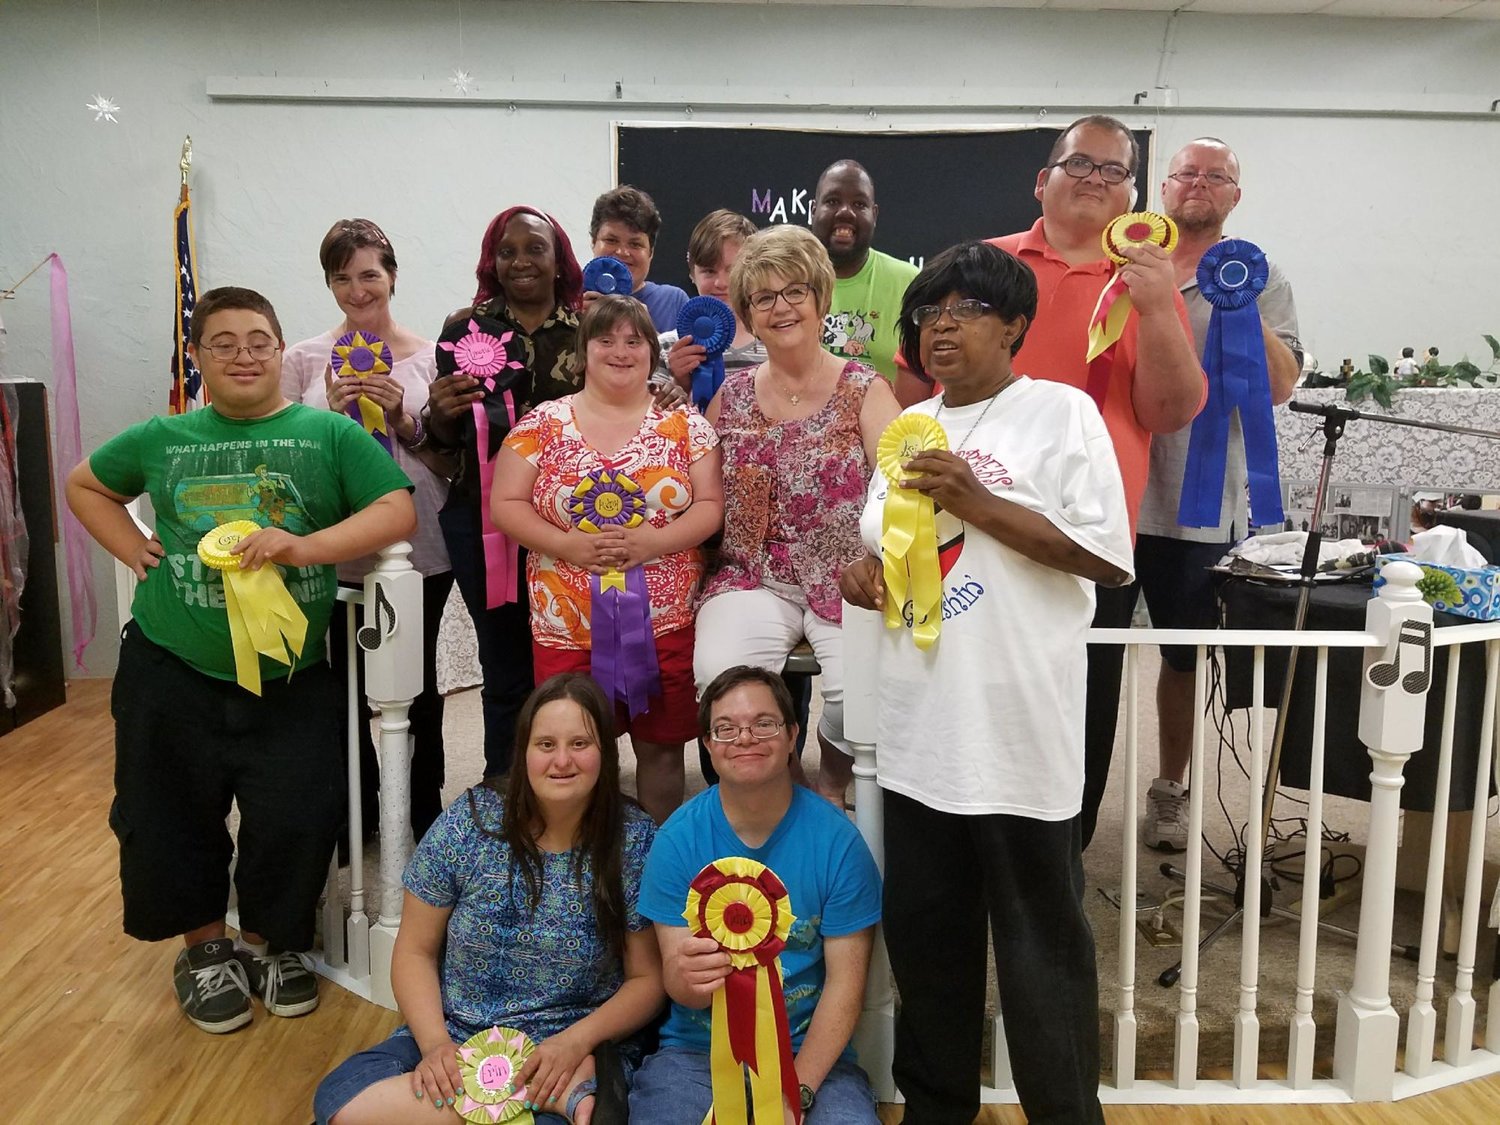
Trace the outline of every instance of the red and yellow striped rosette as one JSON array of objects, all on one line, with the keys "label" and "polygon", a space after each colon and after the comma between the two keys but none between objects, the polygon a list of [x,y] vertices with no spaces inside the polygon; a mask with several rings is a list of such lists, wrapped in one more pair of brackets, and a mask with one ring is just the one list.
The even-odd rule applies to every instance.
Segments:
[{"label": "red and yellow striped rosette", "polygon": [[[713,1103],[702,1125],[747,1125],[752,1105],[756,1122],[782,1122],[784,1103],[797,1123],[802,1120],[800,1096],[783,993],[779,958],[795,920],[786,887],[768,867],[745,857],[727,857],[705,866],[691,883],[683,915],[693,936],[713,938],[730,957],[732,971],[712,999],[710,1057]],[[750,1081],[748,1102],[743,1067],[748,1067]]]},{"label": "red and yellow striped rosette", "polygon": [[251,520],[235,520],[219,526],[202,537],[196,551],[205,565],[221,572],[238,684],[254,694],[261,695],[260,654],[293,668],[305,645],[308,622],[304,613],[286,589],[276,565],[268,563],[253,571],[241,570],[240,557],[231,551],[242,539],[262,529]]},{"label": "red and yellow striped rosette", "polygon": [[1118,266],[1101,293],[1089,322],[1087,360],[1090,366],[1086,390],[1102,410],[1113,356],[1106,353],[1121,337],[1132,306],[1128,288],[1121,278],[1118,267],[1128,263],[1122,251],[1128,247],[1150,244],[1157,245],[1170,254],[1178,243],[1178,231],[1175,223],[1168,217],[1154,212],[1143,211],[1126,213],[1112,220],[1103,231],[1101,241],[1105,255]]},{"label": "red and yellow striped rosette", "polygon": [[900,482],[908,478],[903,464],[923,451],[949,449],[946,433],[938,420],[926,414],[908,411],[897,417],[882,433],[877,446],[877,464],[889,484],[882,514],[881,553],[886,590],[885,621],[888,628],[903,628],[905,605],[911,604],[911,631],[918,648],[926,651],[938,638],[941,624],[942,577],[939,561],[934,500],[923,492],[902,488]]}]

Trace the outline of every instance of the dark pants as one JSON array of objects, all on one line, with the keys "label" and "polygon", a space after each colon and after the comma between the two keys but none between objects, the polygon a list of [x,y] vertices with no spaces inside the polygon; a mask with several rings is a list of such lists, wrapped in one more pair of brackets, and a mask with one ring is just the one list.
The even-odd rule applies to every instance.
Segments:
[{"label": "dark pants", "polygon": [[[1082,847],[1087,849],[1095,830],[1099,808],[1107,787],[1119,709],[1124,658],[1124,645],[1087,645],[1087,662],[1085,729],[1085,776],[1081,817]],[[1096,628],[1129,628],[1138,594],[1138,587],[1132,584],[1121,588],[1096,587],[1096,611],[1091,625]],[[1125,810],[1125,816],[1134,815],[1133,810]]]},{"label": "dark pants", "polygon": [[1047,822],[1009,815],[959,815],[940,812],[896,793],[883,791],[886,855],[883,930],[900,998],[895,1027],[894,1078],[906,1101],[904,1125],[970,1125],[980,1109],[979,1078],[986,984],[986,923],[994,935],[995,965],[1013,1075],[1020,1102],[1031,1125],[1100,1122],[1098,997],[1093,937],[1082,907],[1083,879],[1078,821]]},{"label": "dark pants", "polygon": [[[442,790],[445,778],[445,751],[443,729],[445,701],[437,686],[437,647],[442,615],[453,584],[451,571],[423,578],[423,689],[410,706],[409,718],[413,749],[410,767],[410,815],[414,840],[419,840],[442,810]],[[379,767],[369,721],[371,715],[365,695],[365,670],[363,658],[356,661],[358,710],[366,720],[358,724],[360,748],[363,823],[367,834],[378,826]],[[329,642],[330,660],[342,692],[347,686],[347,627],[337,613]],[[348,746],[345,725],[348,707],[340,706],[340,747]],[[350,603],[345,603],[346,611],[358,612]]]},{"label": "dark pants", "polygon": [[[261,934],[275,951],[311,949],[316,905],[328,874],[345,789],[337,731],[337,690],[330,667],[321,661],[297,668],[290,679],[266,679],[259,697],[234,683],[202,674],[150,641],[134,621],[125,626],[111,703],[116,730],[115,796],[109,820],[119,842],[125,933],[148,942],[174,937],[223,918],[228,904],[230,859],[238,852],[234,876],[242,930]],[[225,824],[233,800],[241,813],[236,849]]]},{"label": "dark pants", "polygon": [[525,552],[521,552],[521,577],[513,594],[517,600],[492,609],[486,608],[486,577],[478,511],[453,507],[439,513],[439,523],[448,549],[454,578],[475,627],[478,655],[483,677],[481,692],[484,727],[485,775],[492,776],[508,772],[514,750],[516,719],[523,703],[533,688],[532,641],[528,599],[524,579]]}]

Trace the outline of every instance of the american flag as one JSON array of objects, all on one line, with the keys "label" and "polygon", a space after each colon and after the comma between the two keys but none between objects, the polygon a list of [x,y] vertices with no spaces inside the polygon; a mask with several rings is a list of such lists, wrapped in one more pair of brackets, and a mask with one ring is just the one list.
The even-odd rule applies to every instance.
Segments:
[{"label": "american flag", "polygon": [[191,226],[189,190],[185,182],[174,214],[176,252],[174,346],[171,368],[172,381],[169,398],[169,414],[180,414],[208,404],[208,394],[202,383],[201,375],[187,351],[196,296]]}]

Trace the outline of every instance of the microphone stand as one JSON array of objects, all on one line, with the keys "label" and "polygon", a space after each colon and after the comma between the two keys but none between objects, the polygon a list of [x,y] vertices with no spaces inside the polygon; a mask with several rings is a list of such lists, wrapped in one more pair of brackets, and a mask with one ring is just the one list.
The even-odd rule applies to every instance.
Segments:
[{"label": "microphone stand", "polygon": [[[1369,421],[1500,440],[1500,433],[1476,428],[1362,412],[1330,404],[1305,403],[1292,400],[1287,407],[1292,412],[1321,416],[1324,446],[1298,582],[1299,590],[1291,632],[1302,632],[1319,563],[1322,518],[1335,450],[1349,420]],[[1285,736],[1300,648],[1294,645],[1289,647],[1263,795],[1259,828],[1264,864],[1270,835]],[[1234,909],[1223,921],[1201,938],[1198,948],[1201,954],[1243,915],[1248,849],[1242,848],[1233,891],[1205,883],[1212,889],[1233,899]],[[1262,872],[1261,914],[1300,918],[1299,913],[1272,904],[1272,888]],[[1158,984],[1171,988],[1180,979],[1181,960],[1158,975]],[[1323,930],[1357,941],[1358,932],[1319,920],[1318,925]],[[1161,865],[1161,874],[1185,882],[1186,873],[1169,862]],[[1393,951],[1406,956],[1408,947],[1392,944]],[[1309,875],[1304,861],[1304,879]]]}]

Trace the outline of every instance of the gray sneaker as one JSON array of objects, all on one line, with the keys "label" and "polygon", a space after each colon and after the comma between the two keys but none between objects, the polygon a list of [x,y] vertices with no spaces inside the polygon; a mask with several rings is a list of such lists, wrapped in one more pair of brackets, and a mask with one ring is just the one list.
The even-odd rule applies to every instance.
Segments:
[{"label": "gray sneaker", "polygon": [[238,950],[238,955],[249,976],[249,980],[254,992],[261,997],[269,1014],[284,1017],[302,1016],[314,1010],[319,1004],[317,980],[304,954],[287,952],[258,957],[245,950]]},{"label": "gray sneaker", "polygon": [[190,1021],[206,1032],[220,1034],[238,1029],[251,1021],[250,989],[245,967],[235,955],[232,942],[225,937],[198,943],[180,951],[174,965],[174,984],[180,1007]]},{"label": "gray sneaker", "polygon": [[1142,824],[1141,841],[1145,846],[1159,851],[1174,852],[1184,851],[1188,844],[1188,788],[1166,779],[1156,777],[1147,793],[1147,810]]}]

